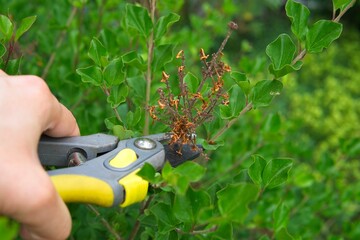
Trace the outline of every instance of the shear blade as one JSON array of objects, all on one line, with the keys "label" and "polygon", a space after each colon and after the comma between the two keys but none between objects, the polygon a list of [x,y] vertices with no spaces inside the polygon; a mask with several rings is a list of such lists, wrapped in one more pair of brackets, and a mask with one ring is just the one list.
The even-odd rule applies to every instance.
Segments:
[{"label": "shear blade", "polygon": [[180,145],[179,144],[176,144],[172,145],[164,145],[165,152],[165,156],[167,160],[172,165],[170,166],[175,167],[185,162],[186,161],[193,160],[200,156],[200,155],[203,151],[203,149],[202,145],[196,145],[195,149],[194,150],[194,146],[187,144],[182,145],[181,148],[181,154],[179,154],[180,149]]}]

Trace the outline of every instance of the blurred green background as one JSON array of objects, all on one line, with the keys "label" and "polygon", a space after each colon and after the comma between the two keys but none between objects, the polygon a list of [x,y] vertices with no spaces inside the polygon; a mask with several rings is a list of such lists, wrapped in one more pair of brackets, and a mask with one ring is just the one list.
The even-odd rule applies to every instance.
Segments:
[{"label": "blurred green background", "polygon": [[[225,145],[210,155],[211,159],[208,164],[207,181],[215,179],[225,182],[230,182],[243,177],[242,171],[233,179],[228,179],[235,163],[240,169],[246,169],[252,162],[250,155],[256,153],[268,157],[281,156],[294,158],[295,162],[289,181],[283,188],[265,192],[258,204],[252,211],[247,222],[235,230],[237,239],[257,239],[273,225],[272,212],[280,202],[286,203],[289,212],[288,231],[294,236],[304,239],[360,239],[360,53],[360,7],[358,2],[343,18],[344,29],[341,37],[324,52],[318,55],[307,55],[301,72],[292,74],[283,79],[284,91],[268,108],[248,112],[224,137]],[[72,110],[77,119],[83,135],[107,131],[104,121],[112,112],[102,91],[84,84],[75,72],[76,68],[90,65],[87,51],[92,37],[96,36],[106,44],[113,56],[137,49],[136,42],[129,41],[122,29],[125,4],[133,1],[102,0],[90,1],[82,7],[78,7],[81,1],[50,1],[0,0],[0,13],[9,16],[16,22],[27,16],[38,15],[35,24],[16,46],[17,56],[22,56],[21,73],[43,76],[58,99]],[[216,51],[226,33],[226,25],[231,20],[238,24],[239,28],[232,36],[224,51],[226,61],[234,70],[248,73],[251,79],[266,79],[268,62],[264,48],[281,32],[290,33],[290,22],[286,16],[283,0],[227,0],[219,1],[183,0],[177,1],[158,1],[156,14],[160,16],[170,12],[178,13],[181,17],[180,21],[172,26],[171,32],[161,41],[176,43],[178,50],[185,49],[188,66],[196,65],[199,47],[208,52]],[[70,205],[74,224],[72,239],[104,239],[113,237],[101,223],[101,217],[108,219],[115,229],[126,235],[134,219],[131,209],[125,214],[120,211],[116,214],[106,209],[98,209],[100,217],[81,205]],[[311,9],[311,21],[321,18],[330,19],[332,15],[331,1],[314,1],[301,1]],[[143,83],[136,89],[132,89],[131,94],[143,93]],[[51,56],[55,60],[47,71],[46,67]],[[147,1],[140,2],[146,6]],[[193,72],[200,71],[194,67]]]}]

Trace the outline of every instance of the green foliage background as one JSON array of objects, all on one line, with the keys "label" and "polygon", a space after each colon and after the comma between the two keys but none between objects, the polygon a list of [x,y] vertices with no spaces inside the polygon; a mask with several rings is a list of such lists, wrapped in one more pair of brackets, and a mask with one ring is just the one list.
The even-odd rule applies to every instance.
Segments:
[{"label": "green foliage background", "polygon": [[[356,13],[359,9],[358,3],[344,18],[344,31],[340,39],[322,53],[306,55],[301,71],[287,75],[283,80],[284,89],[270,107],[248,112],[221,137],[222,146],[215,151],[209,151],[210,160],[206,165],[206,172],[198,185],[207,189],[206,193],[187,190],[186,197],[168,195],[162,191],[154,190],[159,201],[139,219],[142,224],[137,238],[200,239],[360,239],[360,86],[360,45],[359,18]],[[133,50],[138,56],[133,64],[141,67],[147,56],[146,41],[125,27],[125,5],[134,1],[97,0],[84,4],[80,1],[6,1],[0,0],[1,14],[8,15],[17,23],[24,17],[36,15],[37,19],[31,29],[19,40],[16,51],[18,56],[22,55],[20,73],[43,76],[58,99],[72,110],[77,119],[83,135],[99,132],[108,132],[109,123],[113,120],[103,121],[113,115],[113,110],[101,89],[82,82],[75,70],[93,64],[87,55],[92,37],[97,37],[106,47],[111,58]],[[226,62],[235,70],[249,73],[250,80],[270,78],[267,69],[269,63],[265,54],[266,45],[271,42],[282,32],[290,33],[290,22],[286,16],[283,1],[175,1],[158,1],[156,14],[161,17],[173,11],[180,16],[180,21],[174,24],[168,32],[158,39],[157,44],[175,44],[165,54],[172,57],[182,48],[185,52],[189,71],[199,75],[198,51],[201,47],[208,53],[216,51],[226,33],[226,26],[230,19],[238,23],[239,28],[232,36],[224,51]],[[199,198],[205,206],[212,199],[216,199],[221,207],[218,211],[225,211],[240,202],[248,192],[256,191],[251,183],[257,179],[248,168],[255,168],[254,162],[274,162],[291,157],[294,161],[288,182],[284,185],[261,191],[256,202],[240,204],[238,219],[232,223],[219,224],[215,232],[206,232],[192,235],[166,228],[179,220],[186,222],[196,215],[200,223],[218,214],[211,209],[186,213],[187,199]],[[90,208],[86,205],[70,204],[70,208],[73,218],[73,230],[71,239],[115,239],[119,236],[130,238],[139,214],[139,204],[123,209]],[[128,111],[144,113],[145,81],[138,80],[138,70],[132,68],[127,72],[130,104],[123,104],[116,108],[124,120]],[[331,18],[331,0],[326,4],[310,0],[311,20]],[[123,124],[137,136],[142,134],[144,122],[143,118]],[[0,236],[16,236],[16,226],[10,227],[7,220],[0,219]],[[199,134],[205,136],[219,129],[222,121],[215,120],[199,130]],[[157,101],[155,90],[160,86],[161,68],[154,71],[152,103]],[[178,63],[169,59],[164,68],[175,77]],[[151,133],[167,130],[159,124],[153,124],[150,129]],[[158,231],[164,231],[164,235],[156,235],[154,221],[158,226]],[[45,70],[51,56],[55,59],[50,68]],[[173,216],[160,216],[165,211],[173,212]],[[153,214],[159,219],[150,219]]]}]

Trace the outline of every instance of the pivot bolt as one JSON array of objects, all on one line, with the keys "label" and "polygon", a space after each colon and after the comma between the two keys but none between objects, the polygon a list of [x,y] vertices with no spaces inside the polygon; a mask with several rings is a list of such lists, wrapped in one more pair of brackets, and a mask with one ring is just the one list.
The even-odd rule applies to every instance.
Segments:
[{"label": "pivot bolt", "polygon": [[135,140],[134,144],[137,148],[145,150],[150,150],[156,148],[156,142],[154,140],[147,138],[139,138]]}]

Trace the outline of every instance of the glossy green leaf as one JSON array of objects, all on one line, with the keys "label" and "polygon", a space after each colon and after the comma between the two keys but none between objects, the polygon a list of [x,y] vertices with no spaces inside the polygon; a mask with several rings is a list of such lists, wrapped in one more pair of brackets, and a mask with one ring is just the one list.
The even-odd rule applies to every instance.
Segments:
[{"label": "glossy green leaf", "polygon": [[247,77],[245,73],[238,72],[234,71],[233,70],[230,74],[231,77],[238,86],[242,89],[246,96],[247,95],[248,95],[251,89],[250,82]]},{"label": "glossy green leaf", "polygon": [[89,66],[91,67],[81,68],[77,69],[76,71],[81,77],[81,79],[83,82],[90,83],[95,86],[100,86],[104,83],[103,82],[102,72],[100,68],[96,66]]},{"label": "glossy green leaf", "polygon": [[108,103],[110,103],[110,104],[112,108],[116,108],[122,103],[126,101],[126,97],[128,96],[129,89],[127,85],[123,84],[119,85],[118,85],[111,88],[110,94],[107,99]]},{"label": "glossy green leaf", "polygon": [[129,52],[128,52],[123,55],[122,56],[122,60],[125,65],[131,66],[136,68],[142,71],[145,71],[147,67],[147,66],[143,59],[137,52],[138,51],[131,51]]},{"label": "glossy green leaf", "polygon": [[347,6],[353,2],[353,0],[333,0],[333,6],[335,10],[340,9],[340,10],[344,10]]},{"label": "glossy green leaf", "polygon": [[9,60],[7,64],[6,70],[7,74],[12,75],[18,75],[20,72],[20,67],[22,59],[22,57],[15,59],[13,59]]},{"label": "glossy green leaf", "polygon": [[308,30],[308,26],[307,26],[310,13],[309,9],[307,7],[300,3],[293,0],[288,0],[285,7],[287,16],[290,18],[291,22],[291,29],[292,31],[298,39],[303,40],[304,40],[306,34]]},{"label": "glossy green leaf", "polygon": [[310,53],[317,53],[321,52],[325,48],[326,48],[335,40],[341,35],[342,29],[342,24],[338,23],[328,20],[320,20],[314,24],[309,30],[307,33],[306,38],[306,46],[305,44],[306,50]]},{"label": "glossy green leaf", "polygon": [[188,161],[176,167],[173,171],[173,173],[176,173],[186,177],[189,181],[190,182],[194,182],[198,181],[202,178],[205,173],[205,168],[197,163],[196,162]]},{"label": "glossy green leaf", "polygon": [[253,182],[261,186],[263,182],[262,177],[263,171],[267,163],[265,159],[262,156],[258,155],[253,155],[252,157],[254,162],[253,163],[249,168],[248,171],[248,173]]},{"label": "glossy green leaf", "polygon": [[6,41],[10,40],[12,36],[14,27],[12,22],[11,21],[8,17],[4,15],[0,15],[0,32],[3,34]]},{"label": "glossy green leaf", "polygon": [[125,129],[123,126],[119,125],[114,125],[112,131],[113,129],[113,134],[119,138],[121,140],[128,139],[134,136],[134,135],[133,131]]},{"label": "glossy green leaf", "polygon": [[274,66],[275,67],[273,68],[278,70],[282,68],[286,65],[290,64],[293,60],[296,53],[296,47],[295,45],[291,39],[287,34],[281,34],[272,42],[266,47],[266,53],[269,57],[271,61]]},{"label": "glossy green leaf", "polygon": [[165,16],[161,16],[157,22],[155,26],[154,33],[154,39],[157,40],[161,38],[166,32],[171,25],[178,21],[179,21],[180,17],[178,14],[173,13],[169,13],[169,14]]},{"label": "glossy green leaf", "polygon": [[22,19],[19,27],[16,31],[15,37],[15,41],[17,41],[22,35],[28,31],[36,20],[37,16],[29,16],[31,17],[27,17],[23,19]]},{"label": "glossy green leaf", "polygon": [[156,169],[150,164],[149,163],[145,163],[142,168],[141,168],[139,172],[137,172],[137,175],[141,177],[145,180],[149,181],[150,183],[154,183],[157,179],[156,177],[157,173]]},{"label": "glossy green leaf", "polygon": [[123,64],[122,59],[118,58],[111,61],[110,62],[105,68],[103,74],[104,80],[107,87],[118,85],[124,82],[125,79],[125,75],[123,71]]},{"label": "glossy green leaf", "polygon": [[244,108],[245,104],[245,95],[241,88],[237,85],[234,84],[230,89],[229,92],[229,103],[227,106],[223,105],[220,105],[220,115],[222,119],[232,119],[238,117],[242,109]]},{"label": "glossy green leaf", "polygon": [[269,161],[265,167],[263,171],[263,177],[262,175],[264,186],[265,184],[265,188],[273,188],[278,186],[286,182],[288,177],[289,172],[293,165],[293,161],[290,159],[281,158],[277,158]]},{"label": "glossy green leaf", "polygon": [[218,206],[221,216],[228,221],[233,221],[238,223],[242,223],[248,214],[249,212],[248,206],[252,201],[256,200],[259,192],[259,188],[256,185],[248,183],[241,183],[237,184],[229,185],[216,193],[218,200]]},{"label": "glossy green leaf", "polygon": [[190,72],[189,72],[185,75],[184,80],[184,81],[186,84],[190,93],[196,93],[197,89],[199,85],[200,81],[195,75]]},{"label": "glossy green leaf", "polygon": [[204,139],[197,139],[198,144],[201,144],[205,150],[213,151],[217,149],[225,144],[224,141],[217,141],[210,144],[209,142]]},{"label": "glossy green leaf", "polygon": [[165,65],[170,62],[171,62],[173,58],[175,45],[171,44],[163,44],[165,45],[160,45],[154,48],[154,57],[152,63],[153,71],[162,70],[163,70]]},{"label": "glossy green leaf", "polygon": [[147,38],[152,30],[153,26],[152,21],[150,17],[147,9],[143,7],[137,6],[131,4],[127,4],[126,7],[126,24],[128,28],[132,28],[138,31],[143,37]]},{"label": "glossy green leaf", "polygon": [[275,69],[273,64],[272,63],[269,67],[269,72],[274,75],[275,78],[277,79],[286,75],[292,72],[300,70],[301,66],[302,68],[303,62],[301,61],[297,61],[294,65],[290,65],[290,64],[284,66],[283,68],[279,69]]},{"label": "glossy green leaf", "polygon": [[88,51],[88,55],[94,62],[97,66],[102,67],[106,66],[107,65],[108,53],[106,49],[103,45],[97,38],[93,38],[91,42],[90,41],[90,46]]},{"label": "glossy green leaf", "polygon": [[287,227],[290,210],[284,203],[280,203],[275,210],[273,214],[274,222],[274,231],[277,232],[282,228],[286,228]]},{"label": "glossy green leaf", "polygon": [[134,112],[132,111],[128,111],[126,115],[126,124],[128,127],[129,128],[133,128],[138,124],[141,119],[142,115],[142,109],[141,107],[137,107]]},{"label": "glossy green leaf", "polygon": [[279,95],[283,87],[283,85],[280,81],[276,80],[264,80],[259,82],[258,82],[253,88],[251,92],[250,97],[252,103],[255,108],[268,106],[274,97],[275,96]]},{"label": "glossy green leaf", "polygon": [[7,240],[16,239],[19,233],[19,229],[20,225],[13,220],[10,219],[4,216],[0,216],[0,228],[1,238],[5,240]]}]

